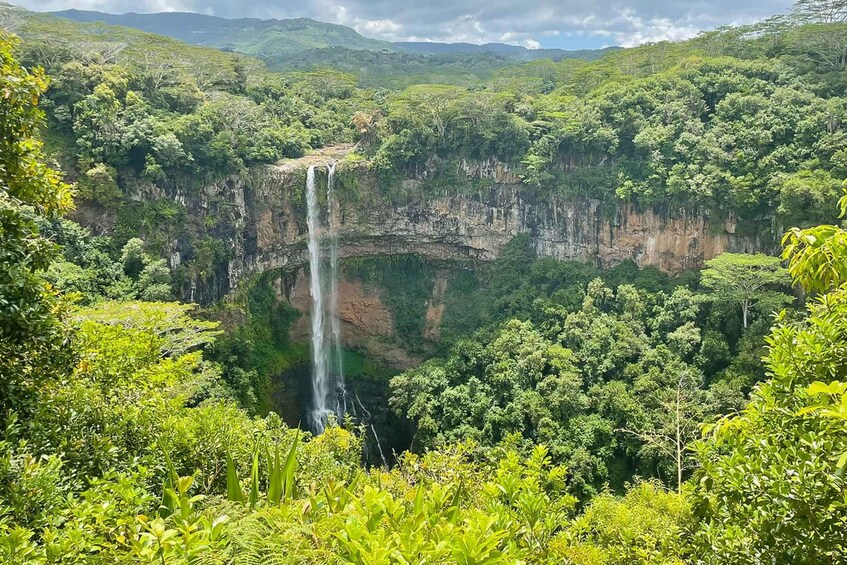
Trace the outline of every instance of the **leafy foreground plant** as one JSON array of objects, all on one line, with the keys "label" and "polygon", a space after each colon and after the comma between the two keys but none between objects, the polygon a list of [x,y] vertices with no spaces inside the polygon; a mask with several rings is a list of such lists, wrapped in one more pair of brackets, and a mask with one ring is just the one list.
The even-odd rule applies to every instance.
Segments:
[{"label": "leafy foreground plant", "polygon": [[[773,563],[814,564],[847,562],[847,481],[844,474],[847,448],[847,403],[843,381],[847,375],[847,255],[847,231],[835,226],[821,226],[805,230],[793,230],[787,234],[785,256],[794,279],[808,290],[822,292],[808,305],[809,319],[793,324],[781,314],[767,340],[769,351],[765,361],[771,379],[755,389],[750,403],[741,415],[718,422],[700,448],[701,465],[693,501],[703,524],[696,540],[709,563]],[[841,200],[842,216],[847,204],[847,197]]]},{"label": "leafy foreground plant", "polygon": [[[229,517],[224,514],[213,519],[197,511],[196,504],[204,499],[202,495],[189,496],[188,492],[193,482],[193,477],[179,477],[173,490],[170,486],[165,489],[165,503],[160,509],[160,516],[152,519],[143,515],[138,517],[139,524],[129,542],[133,554],[144,561],[153,563],[186,562],[195,562],[199,556],[225,548],[226,540],[223,536],[223,528]],[[168,522],[164,517],[171,517]]]},{"label": "leafy foreground plant", "polygon": [[[295,473],[296,469],[296,453],[300,435],[298,430],[295,435],[284,464],[281,464],[279,445],[275,446],[273,460],[270,455],[270,449],[264,448],[267,462],[267,503],[272,504],[278,504],[283,500],[288,500],[296,493]],[[227,497],[228,501],[245,503],[245,499],[237,473],[236,465],[228,451],[226,457]],[[251,470],[249,509],[254,509],[259,500],[259,442],[257,441],[254,446]]]},{"label": "leafy foreground plant", "polygon": [[[243,500],[235,502],[190,493],[198,486],[191,476],[181,477],[167,485],[157,516],[140,515],[118,535],[113,546],[99,554],[77,554],[68,562],[85,563],[121,562],[164,563],[366,563],[370,564],[421,563],[497,564],[502,563],[680,563],[686,533],[693,525],[685,499],[653,483],[642,483],[623,499],[602,494],[579,519],[573,520],[576,499],[566,493],[565,468],[551,465],[546,448],[537,446],[530,457],[522,459],[513,451],[502,452],[492,461],[472,462],[475,445],[461,444],[419,457],[408,453],[392,472],[358,473],[351,479],[311,483],[299,498],[283,499],[280,505],[267,497],[257,499],[254,510]],[[0,522],[0,553],[8,563],[64,562],[64,554],[49,554],[30,531]],[[342,436],[349,433],[335,428],[327,433]]]},{"label": "leafy foreground plant", "polygon": [[[677,535],[687,527],[690,516],[683,498],[651,483],[639,486],[640,497],[624,525],[613,509],[620,502],[612,496],[602,497],[596,511],[589,510],[578,522],[571,521],[577,500],[566,492],[566,468],[552,465],[544,447],[538,445],[526,460],[513,451],[503,451],[490,462],[472,462],[470,455],[477,446],[465,443],[421,456],[405,454],[397,468],[389,472],[360,473],[349,482],[329,481],[322,485],[311,485],[303,498],[282,506],[259,510],[229,525],[233,541],[228,554],[234,563],[351,563],[388,564],[436,563],[489,564],[527,562],[544,563],[676,563]],[[639,532],[625,540],[612,532],[623,530]],[[667,526],[656,533],[649,531],[659,521]],[[668,506],[654,501],[674,501]],[[632,561],[618,560],[628,555]]]}]

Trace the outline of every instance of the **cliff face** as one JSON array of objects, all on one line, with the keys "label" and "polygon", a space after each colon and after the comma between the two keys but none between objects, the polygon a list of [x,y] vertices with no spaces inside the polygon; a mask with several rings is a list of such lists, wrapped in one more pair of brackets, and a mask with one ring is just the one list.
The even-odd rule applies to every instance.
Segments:
[{"label": "cliff face", "polygon": [[[405,369],[421,364],[424,359],[411,354],[397,343],[394,318],[391,310],[385,302],[382,289],[376,286],[363,284],[361,281],[344,278],[342,273],[338,286],[338,315],[341,325],[344,344],[348,347],[367,353],[370,358],[378,360],[386,366],[398,369]],[[303,314],[291,326],[289,336],[293,342],[308,342],[311,334],[310,322],[308,314],[312,306],[308,273],[299,270],[293,284],[278,295],[278,300],[287,303]],[[424,339],[435,341],[434,336],[425,334]]]},{"label": "cliff face", "polygon": [[[589,260],[605,267],[630,259],[640,266],[652,265],[672,274],[697,266],[723,252],[755,252],[774,246],[770,235],[737,236],[732,219],[717,224],[699,212],[682,209],[674,211],[640,210],[627,204],[604,208],[598,200],[551,197],[539,198],[534,190],[513,182],[494,184],[473,194],[437,197],[405,197],[402,203],[380,194],[376,181],[363,166],[348,166],[339,172],[349,180],[338,184],[340,253],[341,258],[412,253],[434,260],[494,260],[502,246],[519,233],[531,234],[537,254],[563,260]],[[233,222],[232,259],[227,266],[226,281],[218,287],[232,289],[245,277],[281,267],[293,271],[307,264],[303,170],[292,164],[267,168],[253,177],[230,185]],[[403,182],[404,195],[415,194],[421,187],[420,181],[408,180]],[[489,167],[491,178],[515,180],[511,172]]]},{"label": "cliff face", "polygon": [[[521,185],[515,173],[504,164],[459,162],[457,174],[487,187],[470,193],[465,188],[444,190],[452,196],[424,195],[426,179],[410,179],[385,187],[369,170],[367,164],[341,163],[338,168],[337,200],[341,258],[414,253],[433,260],[493,260],[502,246],[519,233],[530,233],[538,254],[564,260],[590,261],[604,267],[629,259],[641,266],[653,265],[672,274],[699,264],[725,251],[746,252],[769,250],[775,246],[774,236],[767,232],[752,236],[737,235],[733,219],[717,222],[695,209],[638,209],[630,204],[605,205],[598,200],[542,196],[533,188]],[[165,252],[174,268],[201,255],[188,231],[216,241],[225,249],[227,258],[190,272],[184,283],[182,299],[208,304],[227,295],[248,277],[280,268],[293,272],[307,264],[305,206],[305,167],[316,164],[320,191],[325,201],[326,162],[342,155],[329,152],[262,169],[207,186],[194,194],[152,186],[135,186],[131,200],[149,202],[168,200],[184,207],[188,220],[183,233],[169,233]],[[115,221],[97,207],[82,205],[76,218],[97,233],[110,232]]]},{"label": "cliff face", "polygon": [[[441,190],[451,195],[434,197],[425,177],[384,185],[364,163],[339,163],[335,186],[341,258],[414,253],[434,261],[491,261],[511,238],[522,233],[530,234],[538,255],[564,260],[583,260],[607,267],[628,259],[643,267],[652,265],[672,274],[696,266],[725,251],[751,252],[772,250],[776,241],[768,229],[753,237],[737,234],[733,220],[719,222],[693,209],[640,209],[628,204],[609,205],[596,200],[541,196],[535,189],[521,185],[515,173],[504,164],[459,162],[457,173],[471,182]],[[131,199],[143,202],[170,201],[184,207],[186,222],[161,233],[172,268],[190,266],[184,270],[182,299],[205,304],[214,302],[257,275],[274,270],[278,298],[306,314],[311,306],[306,268],[308,262],[305,199],[305,173],[307,165],[315,164],[323,214],[321,225],[327,226],[326,162],[342,155],[329,153],[258,170],[188,193],[149,185],[136,187]],[[412,366],[418,361],[396,345],[393,317],[379,288],[353,280],[340,281],[339,311],[346,343],[398,367]],[[439,272],[427,303],[423,341],[438,342],[449,276]],[[115,221],[102,207],[81,205],[76,218],[97,233],[113,231]],[[197,267],[204,254],[196,242],[213,240],[226,255]],[[308,339],[307,317],[303,317],[291,327],[291,337],[298,341]],[[471,192],[466,187],[475,183],[486,188]]]}]

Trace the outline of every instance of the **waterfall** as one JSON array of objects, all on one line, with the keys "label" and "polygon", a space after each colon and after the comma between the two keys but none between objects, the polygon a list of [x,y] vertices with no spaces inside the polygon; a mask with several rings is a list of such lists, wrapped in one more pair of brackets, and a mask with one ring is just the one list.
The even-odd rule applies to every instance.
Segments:
[{"label": "waterfall", "polygon": [[[327,165],[327,215],[326,237],[322,239],[321,214],[317,192],[314,165],[308,168],[306,182],[308,245],[310,274],[312,363],[312,386],[313,400],[309,418],[310,428],[317,434],[322,433],[333,416],[339,420],[343,419],[348,409],[345,387],[340,319],[338,315],[338,277],[340,209],[334,192],[335,162]],[[382,465],[388,469],[388,463],[370,413],[356,394],[349,407],[351,413],[355,414],[357,400],[362,412],[362,422],[369,428],[375,442]]]},{"label": "waterfall", "polygon": [[[329,225],[329,280],[326,286],[321,244],[320,210],[317,195],[314,165],[308,168],[306,181],[308,244],[310,275],[310,293],[312,298],[311,319],[312,370],[312,382],[313,402],[310,417],[311,428],[317,433],[323,432],[332,414],[340,420],[346,411],[344,392],[340,322],[337,313],[338,291],[337,270],[338,260],[337,211],[333,192],[334,164],[328,167],[328,180],[327,193]],[[325,303],[324,290],[327,288],[330,293]]]},{"label": "waterfall", "polygon": [[338,205],[334,195],[335,162],[328,164],[327,196],[329,223],[330,253],[330,278],[329,309],[330,331],[332,341],[331,348],[332,369],[336,391],[338,396],[337,400],[338,404],[336,411],[341,418],[346,411],[346,399],[343,366],[343,351],[341,341],[341,326],[338,314],[338,228],[339,214]]},{"label": "waterfall", "polygon": [[306,185],[307,205],[307,222],[309,239],[308,244],[310,272],[310,291],[312,299],[311,318],[313,407],[311,414],[311,426],[318,434],[324,430],[328,416],[327,399],[329,387],[329,376],[327,370],[327,354],[324,340],[325,334],[323,295],[321,271],[319,219],[320,212],[318,206],[315,184],[315,166],[309,166],[307,173]]}]

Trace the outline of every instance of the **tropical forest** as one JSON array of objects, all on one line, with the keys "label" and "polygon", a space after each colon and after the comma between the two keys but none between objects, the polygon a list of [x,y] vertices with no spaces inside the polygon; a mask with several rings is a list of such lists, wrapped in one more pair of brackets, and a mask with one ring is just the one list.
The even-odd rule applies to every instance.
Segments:
[{"label": "tropical forest", "polygon": [[[714,18],[690,33],[561,48],[549,42],[433,40],[420,34],[397,35],[407,2],[379,3],[390,15],[365,25],[342,25],[347,8],[328,0],[326,18],[220,17],[215,10],[172,10],[197,3],[114,2],[121,15],[76,9],[112,5],[95,2],[0,3],[0,564],[288,564],[839,565],[847,556],[847,0],[798,0],[749,19]],[[459,1],[457,10],[520,10],[520,3]],[[543,2],[553,12],[579,2]]]}]

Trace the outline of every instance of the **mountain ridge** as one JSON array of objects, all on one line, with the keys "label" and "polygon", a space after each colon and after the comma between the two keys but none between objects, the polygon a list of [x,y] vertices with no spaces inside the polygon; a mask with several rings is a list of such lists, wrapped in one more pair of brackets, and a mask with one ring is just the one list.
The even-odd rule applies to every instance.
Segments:
[{"label": "mountain ridge", "polygon": [[85,23],[99,22],[129,27],[174,38],[189,43],[240,52],[266,59],[272,59],[288,56],[307,50],[334,47],[366,51],[410,53],[428,55],[463,54],[494,54],[518,61],[536,60],[546,58],[557,60],[568,58],[594,59],[618,47],[576,50],[552,49],[530,49],[523,46],[497,42],[484,44],[435,42],[391,42],[367,37],[348,26],[303,17],[286,19],[237,18],[233,19],[191,12],[162,12],[146,14],[131,12],[117,15],[98,11],[70,9],[61,11],[46,12],[51,15]]},{"label": "mountain ridge", "polygon": [[129,13],[116,15],[97,11],[65,10],[47,13],[51,15],[85,23],[99,22],[133,28],[170,37],[189,43],[235,51],[264,58],[290,54],[319,47],[345,47],[366,50],[378,50],[390,48],[390,43],[364,37],[350,27],[304,18],[280,19],[267,19],[252,18],[230,19],[189,12],[164,12],[149,14]]},{"label": "mountain ridge", "polygon": [[493,42],[478,44],[463,42],[451,43],[423,41],[425,42],[394,42],[393,45],[397,46],[403,51],[421,54],[493,54],[519,60],[534,60],[548,58],[555,60],[560,60],[568,58],[579,58],[589,60],[596,58],[608,52],[620,49],[619,47],[613,46],[596,49],[569,50],[554,48],[545,48],[531,49],[521,45]]}]

